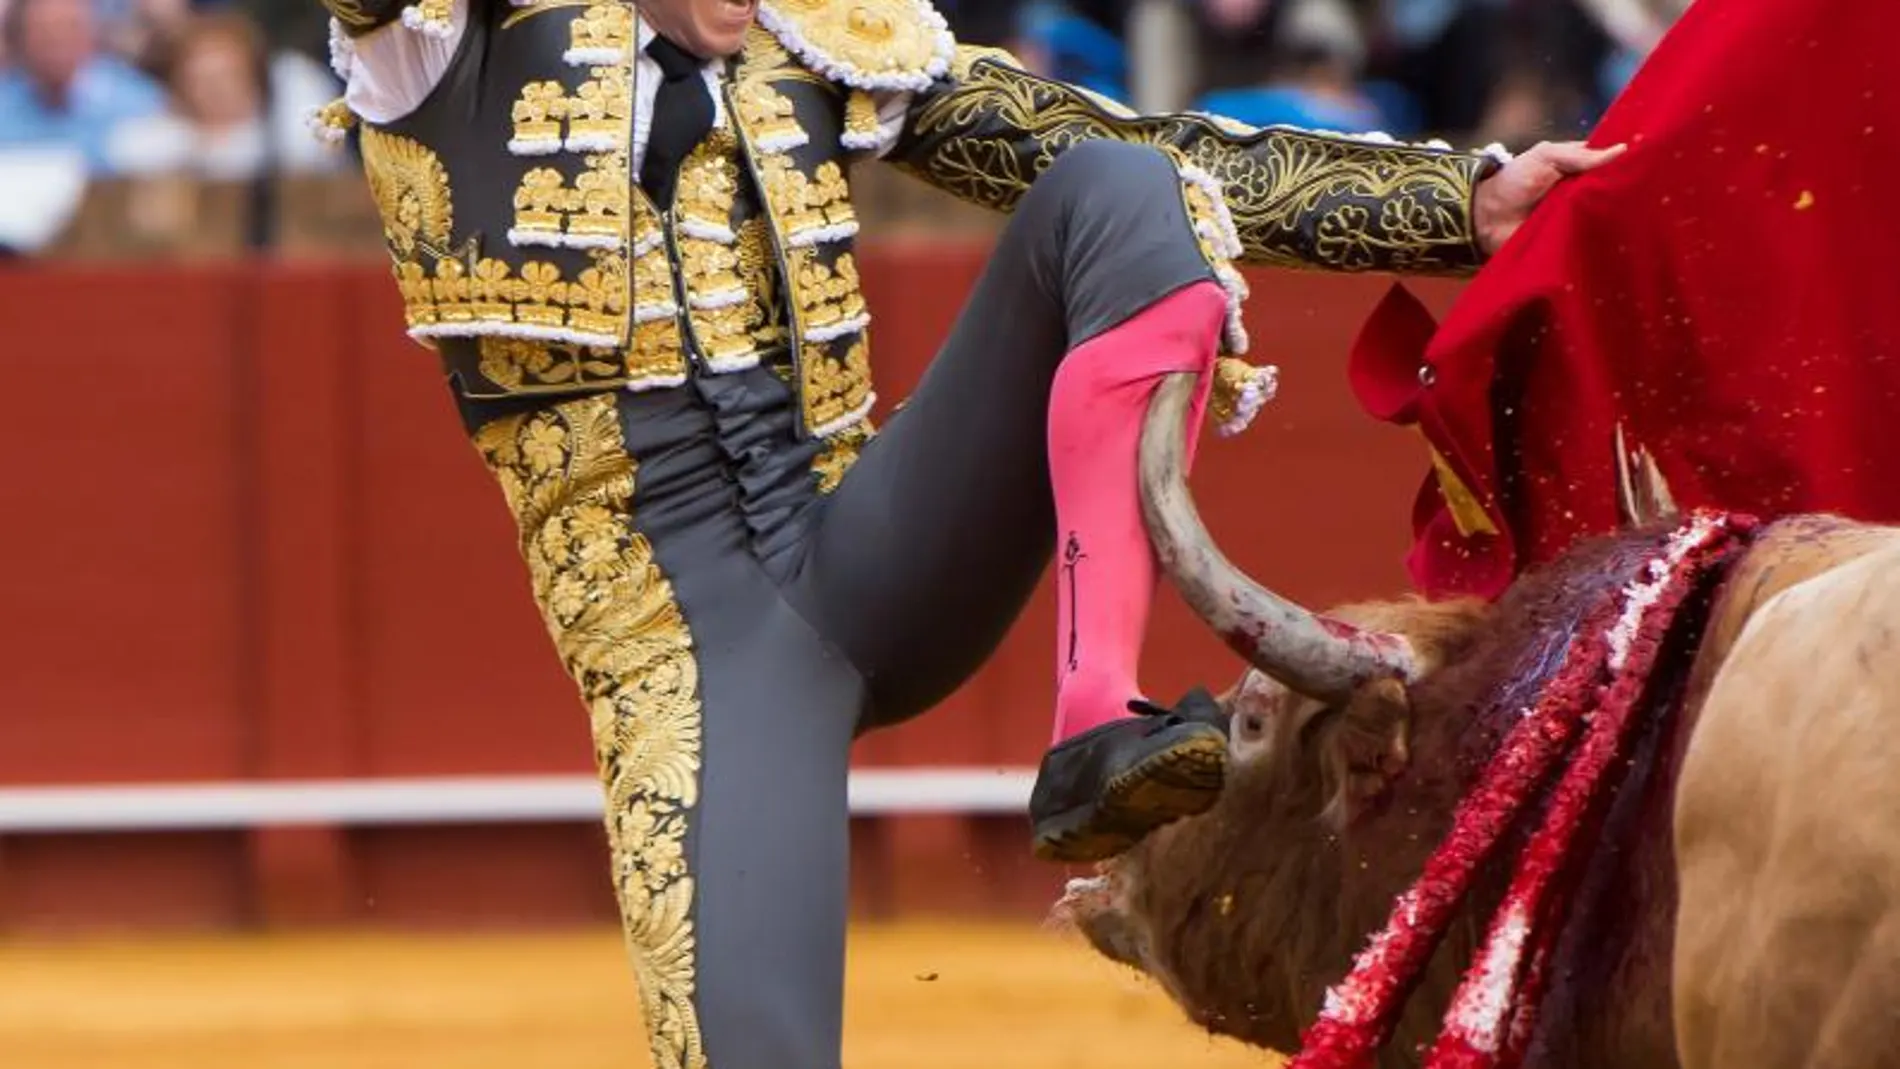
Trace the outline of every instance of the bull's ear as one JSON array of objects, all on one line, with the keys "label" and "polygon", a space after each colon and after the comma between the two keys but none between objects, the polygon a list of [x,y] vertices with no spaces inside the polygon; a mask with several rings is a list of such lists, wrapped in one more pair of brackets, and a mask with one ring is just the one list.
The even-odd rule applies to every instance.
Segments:
[{"label": "bull's ear", "polygon": [[1331,825],[1343,828],[1384,794],[1409,765],[1411,714],[1409,691],[1402,680],[1384,679],[1359,687],[1336,720],[1335,734],[1326,743],[1328,802],[1323,818]]}]

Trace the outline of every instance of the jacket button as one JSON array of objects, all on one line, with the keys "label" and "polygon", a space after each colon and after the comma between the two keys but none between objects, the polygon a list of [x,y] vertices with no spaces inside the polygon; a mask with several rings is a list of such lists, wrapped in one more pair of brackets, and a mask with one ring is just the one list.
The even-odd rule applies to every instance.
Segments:
[{"label": "jacket button", "polygon": [[1432,387],[1436,380],[1436,370],[1429,364],[1421,364],[1418,370],[1418,380],[1421,386],[1428,389]]}]

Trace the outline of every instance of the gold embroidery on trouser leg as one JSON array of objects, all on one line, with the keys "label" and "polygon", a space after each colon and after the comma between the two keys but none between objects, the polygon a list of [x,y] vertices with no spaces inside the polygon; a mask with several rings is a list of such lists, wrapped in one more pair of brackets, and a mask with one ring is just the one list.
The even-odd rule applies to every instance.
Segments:
[{"label": "gold embroidery on trouser leg", "polygon": [[535,596],[560,656],[590,709],[596,759],[605,786],[613,878],[641,994],[656,1069],[705,1069],[707,1063],[695,1007],[696,945],[692,909],[695,887],[686,852],[687,820],[697,801],[702,735],[697,663],[684,617],[646,539],[632,528],[630,507],[637,471],[621,437],[615,395],[609,392],[490,423],[476,432],[475,441],[514,513]]}]

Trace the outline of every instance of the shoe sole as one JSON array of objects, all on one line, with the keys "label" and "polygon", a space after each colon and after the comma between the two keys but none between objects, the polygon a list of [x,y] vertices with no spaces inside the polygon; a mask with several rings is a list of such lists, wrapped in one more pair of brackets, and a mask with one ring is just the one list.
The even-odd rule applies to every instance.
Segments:
[{"label": "shoe sole", "polygon": [[1037,858],[1048,862],[1079,863],[1102,861],[1124,852],[1150,832],[1173,821],[1205,812],[1215,801],[1224,781],[1227,745],[1223,735],[1210,734],[1188,739],[1154,755],[1110,780],[1099,800],[1059,813],[1044,821],[1031,849]]}]

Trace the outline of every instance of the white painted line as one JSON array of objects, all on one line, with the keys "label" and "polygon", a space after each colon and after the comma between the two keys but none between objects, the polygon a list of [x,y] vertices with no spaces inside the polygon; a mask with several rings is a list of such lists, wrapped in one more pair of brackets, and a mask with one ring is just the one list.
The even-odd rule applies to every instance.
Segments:
[{"label": "white painted line", "polygon": [[[275,781],[0,788],[0,833],[213,829],[322,824],[345,825],[467,823],[600,820],[603,798],[598,780],[586,775],[516,776]],[[1025,814],[1034,771],[1014,768],[854,769],[849,780],[849,804],[852,814],[941,813]]]}]

